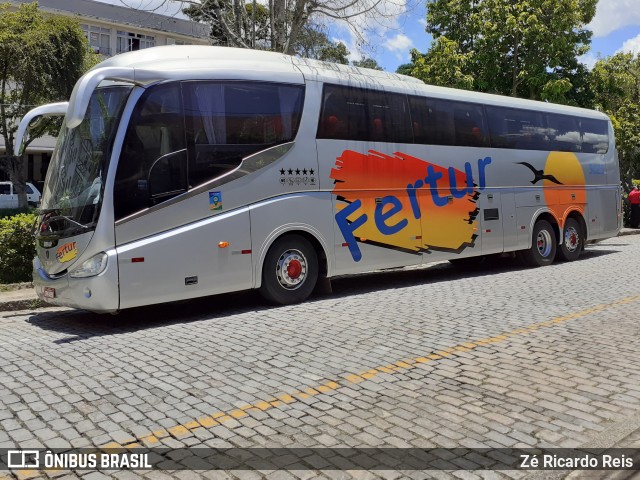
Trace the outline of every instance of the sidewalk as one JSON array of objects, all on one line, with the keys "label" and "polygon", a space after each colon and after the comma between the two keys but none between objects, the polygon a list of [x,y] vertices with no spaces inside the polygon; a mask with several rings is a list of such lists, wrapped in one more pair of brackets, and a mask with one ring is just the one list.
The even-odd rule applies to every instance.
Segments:
[{"label": "sidewalk", "polygon": [[45,306],[45,304],[38,299],[33,287],[28,287],[15,290],[0,292],[0,312],[7,311],[13,311],[37,308]]},{"label": "sidewalk", "polygon": [[[12,311],[41,308],[47,305],[47,304],[39,300],[33,288],[22,288],[22,289],[4,292],[0,292],[0,312],[7,311]],[[640,229],[623,228],[620,232],[618,236],[640,234]]]}]

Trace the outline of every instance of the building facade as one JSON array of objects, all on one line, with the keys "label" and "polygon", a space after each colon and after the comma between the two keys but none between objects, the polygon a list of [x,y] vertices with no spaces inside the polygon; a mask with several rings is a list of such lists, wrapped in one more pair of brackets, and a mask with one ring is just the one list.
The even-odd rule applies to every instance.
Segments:
[{"label": "building facade", "polygon": [[[108,4],[92,0],[37,0],[39,7],[43,12],[65,16],[76,19],[85,33],[91,50],[107,58],[121,53],[163,45],[205,45],[209,43],[209,26],[203,24],[152,12]],[[42,191],[44,180],[56,139],[48,135],[35,140],[28,147],[25,154],[25,177]],[[23,3],[33,3],[34,0],[8,0],[9,4],[16,9]],[[5,172],[0,171],[0,180],[7,180]],[[4,143],[0,136],[0,152],[4,152]]]}]

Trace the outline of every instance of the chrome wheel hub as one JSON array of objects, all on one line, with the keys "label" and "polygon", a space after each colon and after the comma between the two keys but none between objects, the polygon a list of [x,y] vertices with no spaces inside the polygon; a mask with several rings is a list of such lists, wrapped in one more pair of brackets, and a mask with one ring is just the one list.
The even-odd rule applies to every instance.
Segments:
[{"label": "chrome wheel hub", "polygon": [[542,257],[547,258],[551,254],[552,248],[552,241],[551,234],[546,230],[541,230],[537,236],[537,248],[539,253]]},{"label": "chrome wheel hub", "polygon": [[579,248],[580,242],[579,234],[576,228],[570,227],[565,230],[564,237],[564,245],[566,250],[570,252],[574,252]]},{"label": "chrome wheel hub", "polygon": [[300,287],[305,281],[307,274],[307,261],[303,254],[299,250],[293,249],[289,249],[282,253],[279,258],[276,267],[276,274],[278,281],[283,288],[290,290],[294,290]]}]

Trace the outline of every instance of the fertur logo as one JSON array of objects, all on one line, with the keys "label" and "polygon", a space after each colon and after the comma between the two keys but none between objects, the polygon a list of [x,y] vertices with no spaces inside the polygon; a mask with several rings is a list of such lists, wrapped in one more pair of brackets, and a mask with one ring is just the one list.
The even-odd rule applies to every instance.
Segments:
[{"label": "fertur logo", "polygon": [[333,191],[338,201],[335,218],[354,261],[361,261],[362,255],[359,242],[416,254],[433,250],[459,252],[473,245],[476,238],[477,199],[486,185],[486,168],[492,161],[490,157],[477,160],[478,184],[474,183],[472,165],[469,161],[464,164],[464,172],[451,167],[445,168],[400,152],[388,155],[372,150],[367,154],[346,150],[337,159],[330,176],[335,184]]},{"label": "fertur logo", "polygon": [[64,244],[57,249],[56,254],[56,258],[59,263],[64,263],[68,262],[72,260],[76,257],[78,253],[77,249],[76,242],[70,242],[65,244]]}]

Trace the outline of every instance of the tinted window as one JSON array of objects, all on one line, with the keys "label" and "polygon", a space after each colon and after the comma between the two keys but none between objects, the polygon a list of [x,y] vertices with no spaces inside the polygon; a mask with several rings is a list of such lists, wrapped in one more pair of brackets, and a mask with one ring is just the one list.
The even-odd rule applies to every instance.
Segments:
[{"label": "tinted window", "polygon": [[576,152],[581,152],[581,136],[578,118],[572,116],[553,114],[546,114],[547,124],[547,132],[549,139],[549,150],[557,151]]},{"label": "tinted window", "polygon": [[28,194],[33,194],[34,192],[32,188],[28,185],[25,186],[26,192]]},{"label": "tinted window", "polygon": [[582,151],[586,153],[598,153],[602,154],[607,152],[609,144],[608,127],[608,122],[604,120],[586,119],[584,118],[580,120],[580,130],[582,138]]},{"label": "tinted window", "polygon": [[495,148],[527,149],[534,150],[545,150],[549,149],[545,117],[542,113],[524,110],[490,106],[486,106],[486,111],[490,129],[491,146]]},{"label": "tinted window", "polygon": [[489,123],[491,136],[491,146],[497,148],[529,149],[536,150],[593,153],[606,153],[608,149],[608,121],[591,119],[558,114],[535,112],[537,111],[491,106],[485,106]]},{"label": "tinted window", "polygon": [[410,97],[411,115],[412,118],[415,143],[438,145],[455,145],[455,131],[453,111],[451,107],[450,102],[423,97]]},{"label": "tinted window", "polygon": [[124,141],[116,175],[116,182],[114,190],[114,200],[115,218],[119,219],[145,208],[149,207],[187,190],[186,175],[187,161],[184,121],[180,88],[179,83],[152,86],[141,98],[133,113]]},{"label": "tinted window", "polygon": [[335,139],[365,141],[405,143],[411,143],[413,139],[408,105],[406,95],[381,91],[326,84],[323,91],[323,101],[318,130],[318,138],[325,139]]},{"label": "tinted window", "polygon": [[10,184],[0,184],[0,194],[5,195],[10,195],[11,193],[11,188]]},{"label": "tinted window", "polygon": [[414,134],[416,143],[439,145],[474,146],[479,147],[488,146],[488,138],[482,105],[469,103],[435,99],[423,97],[410,97]]},{"label": "tinted window", "polygon": [[300,86],[252,82],[190,82],[183,85],[186,121],[192,139],[189,151],[189,182],[192,187],[206,182],[230,171],[239,166],[243,158],[275,145],[292,141],[298,130],[303,106],[304,88]]},{"label": "tinted window", "polygon": [[482,147],[489,146],[487,132],[482,105],[462,102],[451,102],[454,116],[455,140],[455,144],[459,146],[463,146]]}]

